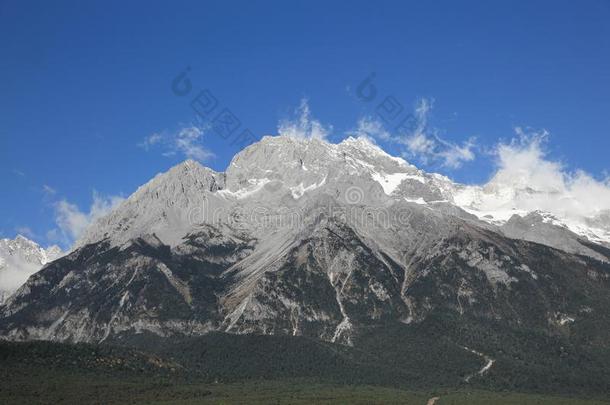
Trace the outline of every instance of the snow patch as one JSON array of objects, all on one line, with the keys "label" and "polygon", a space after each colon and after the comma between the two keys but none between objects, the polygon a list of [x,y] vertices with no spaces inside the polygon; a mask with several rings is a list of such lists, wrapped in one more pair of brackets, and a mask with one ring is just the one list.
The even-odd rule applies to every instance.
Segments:
[{"label": "snow patch", "polygon": [[232,197],[238,199],[243,199],[252,195],[263,189],[264,186],[272,181],[271,179],[267,178],[260,179],[249,179],[248,182],[251,185],[240,189],[236,191],[232,191],[225,189],[217,191],[222,196],[227,196]]},{"label": "snow patch", "polygon": [[326,182],[327,177],[326,176],[318,183],[314,183],[306,187],[303,186],[303,182],[302,182],[297,186],[293,187],[289,187],[292,195],[294,199],[298,199],[303,196],[306,192],[309,192],[314,190],[324,185]]},{"label": "snow patch", "polygon": [[386,195],[390,195],[394,192],[403,181],[408,179],[415,180],[424,184],[425,184],[425,179],[423,176],[400,172],[398,173],[389,174],[384,172],[377,172],[375,171],[371,173],[372,178],[381,185]]},{"label": "snow patch", "polygon": [[404,197],[405,201],[418,204],[421,205],[427,205],[427,203],[422,197],[415,199],[411,199]]}]

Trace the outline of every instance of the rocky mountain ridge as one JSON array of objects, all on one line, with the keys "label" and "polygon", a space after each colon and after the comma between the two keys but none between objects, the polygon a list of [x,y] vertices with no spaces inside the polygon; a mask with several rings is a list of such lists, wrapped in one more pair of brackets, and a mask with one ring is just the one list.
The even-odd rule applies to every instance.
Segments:
[{"label": "rocky mountain ridge", "polygon": [[38,339],[99,342],[145,333],[167,337],[202,335],[214,331],[243,334],[272,334],[305,336],[353,346],[364,331],[391,323],[410,325],[422,323],[439,311],[452,313],[464,319],[480,319],[519,328],[541,329],[549,333],[576,333],[579,327],[595,320],[607,324],[610,249],[549,221],[540,213],[513,216],[503,224],[482,220],[455,202],[466,188],[441,175],[425,173],[399,158],[392,157],[367,140],[350,138],[339,144],[282,137],[267,137],[236,155],[225,173],[216,172],[188,160],[145,184],[107,216],[94,223],[72,252],[34,275],[0,309],[0,335],[13,340]]},{"label": "rocky mountain ridge", "polygon": [[[218,223],[220,218],[240,209],[252,216],[252,211],[271,211],[269,205],[278,205],[292,212],[302,212],[309,199],[321,194],[342,198],[351,205],[364,205],[375,207],[398,201],[410,202],[470,220],[478,220],[483,227],[485,222],[510,237],[519,238],[541,243],[573,253],[584,254],[604,260],[598,253],[581,244],[580,239],[610,247],[610,217],[603,211],[581,221],[536,210],[526,211],[511,208],[511,198],[534,192],[518,182],[514,184],[492,180],[486,187],[461,185],[444,176],[427,173],[399,158],[391,156],[367,139],[350,137],[337,145],[316,139],[306,140],[287,137],[267,137],[237,154],[224,173],[215,172],[190,159],[156,177],[138,190],[112,213],[91,226],[76,246],[99,241],[107,237],[119,244],[142,235],[154,233],[170,245],[179,243],[182,237],[202,222]],[[515,223],[526,221],[531,228],[527,231],[515,229]]]}]

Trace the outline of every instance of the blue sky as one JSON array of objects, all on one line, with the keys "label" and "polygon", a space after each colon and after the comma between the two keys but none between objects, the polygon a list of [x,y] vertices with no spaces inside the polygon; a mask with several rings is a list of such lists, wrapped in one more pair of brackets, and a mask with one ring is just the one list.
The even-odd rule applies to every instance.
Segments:
[{"label": "blue sky", "polygon": [[[248,128],[255,136],[278,133],[278,122],[291,116],[305,97],[314,119],[331,128],[327,139],[339,142],[364,117],[376,117],[378,103],[391,96],[401,104],[405,115],[424,100],[432,107],[426,114],[427,126],[440,148],[471,146],[474,157],[450,166],[438,153],[425,157],[390,142],[382,145],[394,154],[409,153],[408,159],[424,169],[441,172],[461,182],[483,183],[494,173],[494,146],[515,136],[515,127],[548,132],[547,158],[562,162],[567,170],[582,169],[599,179],[607,176],[610,124],[610,1],[591,0],[578,3],[565,1],[429,2],[290,2],[270,1],[174,2],[46,2],[0,1],[0,173],[1,191],[0,237],[13,237],[19,231],[44,244],[55,242],[67,246],[73,236],[58,224],[58,206],[85,216],[68,219],[86,223],[91,209],[101,211],[113,202],[110,196],[127,196],[157,173],[168,169],[193,152],[212,168],[222,171],[240,147],[206,128],[192,135],[186,148],[174,142],[196,117],[188,102],[204,88],[218,101],[218,111],[227,108],[242,122],[238,131]],[[186,97],[172,93],[171,81],[188,67],[192,90]],[[366,103],[358,98],[357,86],[374,71],[375,100]]]}]

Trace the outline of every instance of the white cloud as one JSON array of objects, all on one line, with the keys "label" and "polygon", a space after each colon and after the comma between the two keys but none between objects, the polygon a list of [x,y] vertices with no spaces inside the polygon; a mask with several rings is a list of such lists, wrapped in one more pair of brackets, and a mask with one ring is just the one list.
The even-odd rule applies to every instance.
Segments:
[{"label": "white cloud", "polygon": [[163,135],[162,135],[158,133],[154,133],[144,138],[142,142],[138,144],[138,146],[147,151],[152,147],[155,145],[159,144],[163,139]]},{"label": "white cloud", "polygon": [[56,203],[55,209],[56,211],[56,217],[55,219],[58,226],[64,235],[73,240],[78,238],[90,223],[89,215],[80,211],[77,205],[70,203],[64,199]]},{"label": "white cloud", "polygon": [[517,136],[508,143],[499,143],[494,151],[497,161],[498,170],[493,179],[496,183],[514,186],[519,188],[532,187],[541,191],[552,192],[562,192],[565,187],[566,174],[561,163],[546,160],[546,154],[543,147],[548,138],[548,132],[543,130],[527,134],[522,128],[518,127],[514,129]]},{"label": "white cloud", "polygon": [[196,126],[190,126],[182,128],[176,132],[171,134],[167,134],[155,133],[146,137],[137,146],[147,151],[157,146],[164,147],[163,156],[174,156],[178,154],[182,155],[187,158],[197,160],[203,162],[214,156],[214,154],[203,147],[202,142],[204,135],[204,129]]},{"label": "white cloud", "polygon": [[457,197],[461,205],[474,207],[482,211],[498,213],[507,213],[539,211],[550,213],[576,227],[591,226],[610,231],[610,178],[598,179],[582,170],[569,170],[560,162],[549,158],[546,149],[548,138],[548,131],[526,131],[520,128],[515,128],[516,137],[509,142],[500,142],[495,148],[494,153],[497,168],[491,180],[482,186],[469,186]]},{"label": "white cloud", "polygon": [[187,127],[180,130],[174,139],[174,146],[177,151],[183,154],[188,158],[195,159],[195,160],[204,161],[213,156],[213,154],[205,149],[203,147],[200,143],[201,139],[203,136],[203,132],[200,128],[193,126]]},{"label": "white cloud", "polygon": [[47,237],[54,242],[61,242],[65,244],[70,244],[79,238],[91,223],[105,215],[125,199],[119,196],[103,196],[95,191],[93,191],[93,201],[88,211],[82,212],[77,205],[69,202],[65,199],[56,202],[54,207],[55,211],[55,221],[58,228],[47,233]]},{"label": "white cloud", "polygon": [[412,124],[412,128],[406,129],[406,132],[398,135],[398,142],[404,145],[407,149],[405,155],[408,157],[414,157],[420,160],[425,164],[436,162],[440,162],[442,166],[453,169],[459,168],[466,162],[474,160],[476,156],[474,150],[476,145],[473,137],[469,139],[460,145],[444,139],[438,135],[439,130],[429,125],[429,119],[433,106],[433,100],[423,98],[418,101],[414,109]]},{"label": "white cloud", "polygon": [[406,124],[397,129],[397,133],[389,133],[382,121],[367,116],[359,120],[357,129],[347,133],[351,135],[362,136],[395,144],[406,159],[414,159],[426,165],[437,163],[446,168],[455,169],[459,168],[466,162],[476,159],[475,149],[476,147],[475,138],[470,138],[461,144],[454,143],[439,136],[439,130],[429,125],[429,119],[433,106],[433,100],[423,98],[417,101],[411,116],[403,119]]},{"label": "white cloud", "polygon": [[[23,252],[17,251],[2,258],[7,265],[2,268],[0,272],[0,296],[5,295],[9,295],[23,285],[31,275],[40,270],[41,265],[37,258],[29,252]],[[28,227],[17,228],[19,234],[31,240],[35,239],[35,236]],[[57,251],[56,247],[47,247],[47,259],[55,259]]]},{"label": "white cloud", "polygon": [[278,126],[278,134],[285,136],[289,136],[302,139],[325,139],[332,131],[332,127],[323,125],[317,120],[311,117],[311,114],[307,99],[303,98],[301,101],[299,106],[295,112],[295,118],[291,119],[285,119],[281,121]]},{"label": "white cloud", "polygon": [[385,141],[391,140],[392,136],[385,128],[382,122],[371,117],[367,116],[360,119],[355,130],[348,132],[348,135],[359,137],[364,137],[368,139],[377,139]]},{"label": "white cloud", "polygon": [[8,257],[9,265],[3,268],[0,272],[0,296],[4,292],[10,294],[16,290],[25,283],[29,276],[40,270],[40,265],[35,263],[30,263],[28,262],[18,255]]},{"label": "white cloud", "polygon": [[414,108],[415,126],[413,130],[413,135],[423,134],[427,131],[428,127],[428,121],[433,105],[434,100],[430,99],[423,98],[418,100]]},{"label": "white cloud", "polygon": [[450,143],[438,138],[436,139],[442,146],[435,152],[438,157],[442,159],[443,163],[443,166],[454,169],[461,167],[463,163],[473,161],[476,157],[473,150],[476,145],[474,138],[470,138],[461,145]]},{"label": "white cloud", "polygon": [[427,160],[428,156],[433,155],[436,147],[436,143],[433,139],[428,137],[422,133],[416,133],[405,138],[403,142],[408,149],[411,154],[420,155],[422,159]]}]

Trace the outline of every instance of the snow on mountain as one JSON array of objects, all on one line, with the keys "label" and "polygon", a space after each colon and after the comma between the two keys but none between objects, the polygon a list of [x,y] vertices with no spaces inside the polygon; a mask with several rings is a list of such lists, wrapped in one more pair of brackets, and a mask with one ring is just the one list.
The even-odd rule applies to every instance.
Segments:
[{"label": "snow on mountain", "polygon": [[29,278],[28,277],[38,271],[47,263],[61,256],[63,251],[57,246],[52,246],[46,249],[42,248],[36,243],[28,239],[21,235],[17,235],[16,239],[0,239],[0,305]]},{"label": "snow on mountain", "polygon": [[224,181],[224,175],[202,166],[193,160],[187,160],[172,168],[168,172],[159,174],[150,181],[136,190],[131,196],[110,213],[94,222],[75,245],[76,247],[95,242],[108,238],[115,244],[121,244],[139,236],[154,233],[166,243],[173,244],[185,235],[194,220],[190,217],[196,215],[201,209],[202,197],[210,193],[214,193],[223,187]]},{"label": "snow on mountain", "polygon": [[[336,145],[320,139],[304,139],[285,136],[266,136],[259,142],[249,146],[236,155],[224,173],[218,173],[191,160],[186,161],[155,178],[140,188],[110,214],[94,223],[75,246],[80,246],[107,238],[119,245],[139,236],[154,233],[166,244],[175,245],[200,223],[217,223],[220,216],[240,209],[248,214],[262,207],[269,211],[281,207],[298,210],[306,208],[309,200],[320,195],[340,195],[349,190],[353,192],[349,203],[388,204],[392,201],[406,201],[431,209],[451,210],[453,214],[466,218],[473,218],[495,227],[503,228],[514,215],[525,217],[534,212],[540,213],[540,217],[530,217],[550,226],[535,232],[517,232],[526,239],[569,250],[573,253],[595,254],[573,246],[581,246],[573,241],[553,245],[552,241],[581,238],[597,243],[610,243],[610,208],[587,217],[571,216],[569,212],[547,212],[535,202],[553,199],[556,190],[553,185],[540,189],[530,187],[525,177],[514,178],[498,175],[484,186],[472,186],[459,184],[440,174],[424,172],[400,158],[391,156],[366,138],[348,138]],[[567,235],[548,237],[539,232],[569,233]],[[514,228],[506,227],[507,236],[516,237]]]},{"label": "snow on mountain", "polygon": [[[405,324],[419,323],[437,308],[542,328],[554,328],[557,312],[574,316],[585,303],[595,314],[607,307],[603,291],[608,282],[608,250],[588,242],[559,223],[563,218],[543,212],[512,209],[510,203],[529,191],[520,184],[497,183],[497,187],[473,187],[455,183],[445,176],[425,172],[399,158],[392,157],[367,139],[349,138],[335,145],[319,139],[300,139],[283,136],[266,137],[237,154],[223,174],[188,160],[151,179],[109,214],[94,223],[70,253],[30,278],[0,309],[0,334],[15,340],[40,339],[79,341],[104,341],[120,335],[148,331],[161,336],[205,334],[211,332],[306,335],[337,343],[354,344],[361,330],[390,321]],[[486,217],[483,204],[487,195],[496,196],[514,215]]]},{"label": "snow on mountain", "polygon": [[[610,243],[610,208],[595,210],[584,216],[579,210],[569,210],[572,202],[552,187],[541,189],[536,189],[518,179],[511,181],[496,176],[490,182],[483,186],[466,186],[458,187],[453,197],[454,203],[466,211],[489,223],[501,226],[505,224],[515,215],[525,217],[532,213],[540,213],[540,222],[566,229],[595,243]],[[556,203],[545,204],[557,200],[561,202],[562,206],[559,210]]]}]

